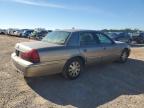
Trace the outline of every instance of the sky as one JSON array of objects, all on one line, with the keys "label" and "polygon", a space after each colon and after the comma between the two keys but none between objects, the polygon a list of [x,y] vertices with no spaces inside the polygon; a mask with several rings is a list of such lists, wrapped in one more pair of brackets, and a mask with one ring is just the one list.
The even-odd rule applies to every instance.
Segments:
[{"label": "sky", "polygon": [[106,29],[122,29],[126,28],[139,29],[144,30],[144,0],[0,0],[0,28],[29,28],[31,29],[36,28],[57,29],[69,29],[73,27],[77,29],[91,29],[95,30]]}]

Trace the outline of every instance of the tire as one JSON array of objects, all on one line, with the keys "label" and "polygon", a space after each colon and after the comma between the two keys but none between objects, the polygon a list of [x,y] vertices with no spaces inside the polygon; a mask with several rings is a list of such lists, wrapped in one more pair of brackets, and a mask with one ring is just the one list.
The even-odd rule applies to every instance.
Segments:
[{"label": "tire", "polygon": [[128,50],[123,50],[120,57],[118,61],[121,63],[126,63],[128,59],[129,54]]},{"label": "tire", "polygon": [[74,59],[70,59],[66,64],[64,68],[64,69],[63,73],[62,73],[64,77],[68,79],[73,80],[79,77],[80,74],[83,70],[83,65],[82,61],[78,58],[72,58]]}]

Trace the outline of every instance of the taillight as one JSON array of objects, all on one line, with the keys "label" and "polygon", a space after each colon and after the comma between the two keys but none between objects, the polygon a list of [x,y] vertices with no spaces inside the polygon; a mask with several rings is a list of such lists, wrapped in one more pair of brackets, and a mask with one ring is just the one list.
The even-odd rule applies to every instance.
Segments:
[{"label": "taillight", "polygon": [[21,53],[21,58],[24,58],[22,59],[27,60],[34,63],[39,63],[40,62],[40,58],[37,50],[35,49],[34,49],[30,50],[31,51]]}]

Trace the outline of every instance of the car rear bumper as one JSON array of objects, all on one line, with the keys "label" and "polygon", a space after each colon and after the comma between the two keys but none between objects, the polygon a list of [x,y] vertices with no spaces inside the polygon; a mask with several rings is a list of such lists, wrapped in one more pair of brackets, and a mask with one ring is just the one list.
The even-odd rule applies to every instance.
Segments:
[{"label": "car rear bumper", "polygon": [[34,64],[25,60],[24,60],[17,56],[16,55],[14,52],[11,56],[12,62],[14,66],[16,69],[17,70],[22,73],[25,77],[29,77],[40,76],[54,74],[62,72],[65,62],[64,60],[60,61],[50,62],[35,64]]}]

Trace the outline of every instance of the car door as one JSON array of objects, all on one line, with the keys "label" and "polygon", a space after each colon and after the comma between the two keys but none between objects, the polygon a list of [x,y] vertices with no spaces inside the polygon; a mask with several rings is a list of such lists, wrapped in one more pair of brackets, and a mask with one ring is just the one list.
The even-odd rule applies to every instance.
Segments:
[{"label": "car door", "polygon": [[103,48],[102,50],[101,47],[99,45],[99,40],[96,39],[96,37],[94,37],[93,32],[82,32],[79,34],[80,38],[80,51],[82,55],[86,58],[88,64],[89,63],[100,62],[101,61],[101,57],[103,52]]},{"label": "car door", "polygon": [[119,50],[117,46],[111,38],[110,38],[106,35],[102,33],[98,32],[94,34],[97,35],[98,39],[99,38],[100,43],[100,47],[101,47],[103,51],[102,56],[102,61],[111,61],[115,60],[118,56],[119,54]]}]

